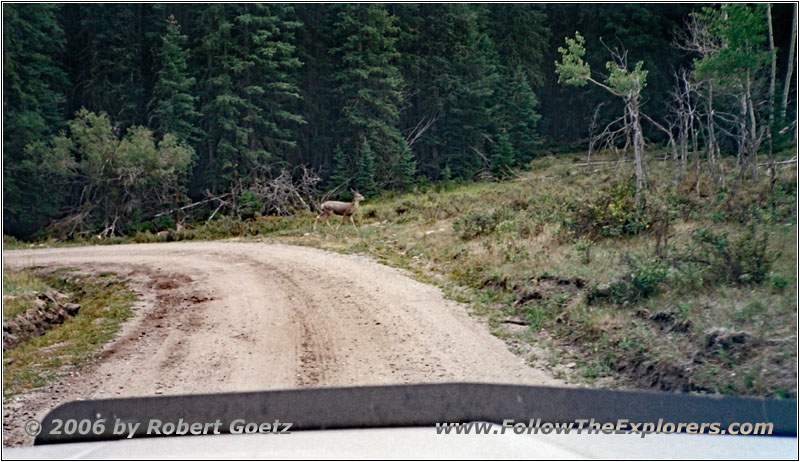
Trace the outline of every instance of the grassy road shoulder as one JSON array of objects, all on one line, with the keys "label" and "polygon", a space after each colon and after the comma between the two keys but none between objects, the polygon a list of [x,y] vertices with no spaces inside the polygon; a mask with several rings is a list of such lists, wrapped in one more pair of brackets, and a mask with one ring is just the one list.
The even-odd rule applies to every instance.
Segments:
[{"label": "grassy road shoulder", "polygon": [[[82,274],[71,268],[54,269],[31,269],[15,270],[3,269],[3,314],[4,328],[12,325],[16,331],[4,331],[4,335],[20,336],[24,340],[7,349],[4,341],[3,364],[3,387],[4,399],[47,384],[97,355],[103,344],[112,339],[122,323],[132,315],[132,306],[137,296],[126,287],[125,283],[112,273]],[[50,325],[37,325],[41,319],[54,317],[50,314],[62,306],[80,306],[76,313]],[[27,318],[18,323],[22,316]]]}]

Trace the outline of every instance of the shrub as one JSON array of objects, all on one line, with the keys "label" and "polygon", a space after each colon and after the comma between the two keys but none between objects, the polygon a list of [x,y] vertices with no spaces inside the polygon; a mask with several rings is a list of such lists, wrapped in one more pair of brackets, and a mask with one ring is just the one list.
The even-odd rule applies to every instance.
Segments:
[{"label": "shrub", "polygon": [[587,301],[591,303],[604,299],[616,304],[632,304],[657,294],[660,290],[660,285],[667,277],[669,270],[669,266],[663,259],[652,258],[639,263],[630,263],[632,270],[612,284],[605,287],[597,287],[590,289],[587,295]]},{"label": "shrub", "polygon": [[149,221],[145,221],[140,223],[138,227],[138,231],[141,233],[150,232],[150,233],[154,233],[156,232],[156,228],[153,222]]},{"label": "shrub", "polygon": [[263,205],[260,199],[256,193],[250,190],[243,190],[238,198],[238,208],[242,219],[249,219],[254,217],[256,212],[261,212],[263,208]]},{"label": "shrub", "polygon": [[492,233],[500,222],[510,217],[510,215],[505,209],[502,208],[489,211],[482,209],[477,209],[470,212],[462,218],[459,218],[453,221],[453,227],[454,231],[461,239],[468,240],[482,235],[486,235]]},{"label": "shrub", "polygon": [[580,258],[582,264],[589,264],[591,261],[591,251],[595,243],[591,240],[586,238],[580,238],[575,241],[574,246]]},{"label": "shrub", "polygon": [[744,224],[753,221],[768,223],[780,222],[792,219],[795,215],[797,200],[796,177],[784,174],[776,177],[775,183],[771,188],[769,182],[762,182],[757,184],[749,183],[738,185],[734,188],[719,191],[715,198],[715,204],[711,212],[711,216],[718,221],[725,221]]},{"label": "shrub", "polygon": [[624,235],[634,235],[649,227],[651,221],[648,208],[638,206],[635,196],[635,187],[631,179],[616,182],[602,189],[594,198],[581,201],[574,205],[571,212],[562,224],[577,237],[584,236],[594,238],[601,236],[606,237],[612,237]]},{"label": "shrub", "polygon": [[163,215],[158,217],[154,220],[154,224],[157,230],[162,230],[171,229],[175,227],[175,223],[173,218],[168,215]]},{"label": "shrub", "polygon": [[716,280],[738,284],[755,283],[759,284],[766,280],[776,256],[767,249],[768,239],[765,231],[758,237],[754,227],[751,223],[739,238],[731,239],[727,232],[715,232],[706,228],[699,228],[692,233],[692,245],[688,248],[689,259],[696,261],[707,266],[707,273]]}]

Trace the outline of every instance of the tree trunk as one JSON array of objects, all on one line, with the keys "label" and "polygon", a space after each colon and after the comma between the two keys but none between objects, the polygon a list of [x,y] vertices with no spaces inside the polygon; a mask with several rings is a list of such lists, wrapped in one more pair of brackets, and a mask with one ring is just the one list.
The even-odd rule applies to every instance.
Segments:
[{"label": "tree trunk", "polygon": [[628,97],[627,105],[630,118],[630,125],[633,139],[635,172],[636,190],[637,201],[640,205],[644,205],[645,201],[644,192],[647,186],[644,144],[640,120],[638,101],[636,97]]},{"label": "tree trunk", "polygon": [[[767,132],[768,150],[768,159],[774,163],[773,154],[773,139],[775,107],[774,109],[775,95],[776,71],[776,61],[777,57],[774,45],[773,32],[773,28],[771,12],[771,4],[767,3],[768,40],[771,62],[771,70],[769,86],[769,123]],[[770,170],[770,178],[772,181],[774,174],[774,164]]]},{"label": "tree trunk", "polygon": [[791,79],[794,67],[794,57],[797,34],[796,24],[797,18],[797,6],[795,3],[793,7],[792,28],[789,49],[789,55],[786,74],[784,83],[782,104],[781,108],[782,112],[782,117],[785,117],[787,108],[789,91],[790,91]]},{"label": "tree trunk", "polygon": [[707,122],[708,138],[707,142],[708,156],[709,161],[712,165],[716,163],[715,152],[715,141],[714,115],[713,104],[713,83],[709,81],[709,91],[707,101],[708,108],[707,109]]},{"label": "tree trunk", "polygon": [[752,164],[752,170],[753,180],[756,181],[758,159],[757,158],[757,128],[755,114],[752,99],[752,83],[749,69],[746,74],[746,86],[745,84],[747,109],[749,124],[749,128],[747,132],[748,136],[748,157]]},{"label": "tree trunk", "polygon": [[692,148],[694,152],[695,170],[695,190],[697,195],[699,196],[700,192],[699,186],[700,178],[699,179],[700,172],[699,153],[697,137],[697,132],[694,125],[694,116],[692,113],[690,116],[690,132],[692,140]]},{"label": "tree trunk", "polygon": [[686,168],[688,151],[688,118],[685,114],[681,114],[680,119],[680,132],[679,136],[681,148],[681,171],[685,172]]},{"label": "tree trunk", "polygon": [[744,175],[747,137],[747,108],[746,97],[743,92],[740,97],[740,114],[738,122],[738,140],[737,161],[737,165],[739,169],[739,179],[742,180]]}]

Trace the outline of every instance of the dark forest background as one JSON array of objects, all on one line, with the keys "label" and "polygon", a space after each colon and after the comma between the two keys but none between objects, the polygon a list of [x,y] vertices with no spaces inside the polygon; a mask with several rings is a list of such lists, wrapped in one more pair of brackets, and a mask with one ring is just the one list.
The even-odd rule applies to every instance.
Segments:
[{"label": "dark forest background", "polygon": [[[317,190],[357,188],[368,197],[380,190],[402,190],[417,182],[474,179],[487,175],[498,176],[545,153],[585,149],[593,116],[598,127],[620,116],[623,102],[594,86],[570,87],[559,84],[555,66],[565,39],[579,31],[586,40],[585,61],[602,73],[611,50],[624,48],[631,62],[642,61],[648,72],[641,109],[655,121],[667,117],[669,95],[677,70],[691,68],[698,55],[675,45],[691,14],[701,7],[690,4],[138,4],[4,4],[3,9],[3,232],[23,238],[54,224],[69,233],[131,233],[141,221],[201,200],[225,197],[235,211],[249,205],[268,213],[256,193],[284,174],[299,182],[309,172],[320,177]],[[774,4],[771,11],[779,84],[786,72],[793,21],[792,4]],[[645,136],[652,142],[665,142],[665,134],[644,123]],[[792,95],[789,117],[794,118]]]}]

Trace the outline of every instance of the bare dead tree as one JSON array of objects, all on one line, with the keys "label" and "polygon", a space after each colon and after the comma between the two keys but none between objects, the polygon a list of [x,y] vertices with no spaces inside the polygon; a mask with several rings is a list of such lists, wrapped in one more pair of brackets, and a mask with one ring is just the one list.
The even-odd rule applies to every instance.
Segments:
[{"label": "bare dead tree", "polygon": [[405,138],[407,144],[409,148],[413,146],[428,129],[431,128],[438,118],[437,114],[432,116],[426,116],[421,119],[413,128],[409,130]]},{"label": "bare dead tree", "polygon": [[591,163],[591,157],[593,153],[595,141],[595,131],[597,127],[597,121],[599,114],[599,109],[606,103],[602,102],[597,105],[594,111],[589,128],[589,145],[587,153],[587,163]]},{"label": "bare dead tree", "polygon": [[625,141],[627,148],[628,136],[629,131],[627,125],[627,120],[626,115],[623,115],[612,121],[604,127],[603,131],[594,137],[594,143],[598,146],[600,150],[613,151],[617,151],[619,144]]},{"label": "bare dead tree", "polygon": [[655,127],[666,134],[668,138],[668,145],[672,153],[672,157],[675,168],[673,170],[673,180],[677,181],[678,176],[677,173],[679,164],[678,160],[679,158],[674,133],[677,123],[674,117],[667,117],[665,121],[667,126],[662,125],[646,114],[642,112],[642,117],[649,122]]},{"label": "bare dead tree", "polygon": [[[680,49],[694,53],[703,58],[718,52],[723,46],[719,39],[710,32],[708,24],[696,16],[690,15],[683,30],[672,43]],[[714,98],[715,90],[713,78],[695,82],[694,89],[698,94],[698,99],[701,94],[704,95],[705,137],[707,158],[713,169],[719,149],[715,127]],[[699,118],[701,114],[694,114]]]},{"label": "bare dead tree", "polygon": [[797,41],[797,5],[793,3],[792,29],[790,39],[790,43],[788,48],[789,54],[786,73],[784,83],[781,109],[782,113],[782,117],[785,117],[792,76],[795,64],[794,59],[795,49]]},{"label": "bare dead tree", "polygon": [[302,164],[295,169],[295,174],[284,169],[280,171],[277,175],[273,175],[268,166],[262,166],[254,169],[250,176],[250,184],[247,189],[259,199],[264,213],[284,216],[292,214],[299,210],[313,210],[313,196],[316,191],[315,187],[321,180],[318,174]]}]

